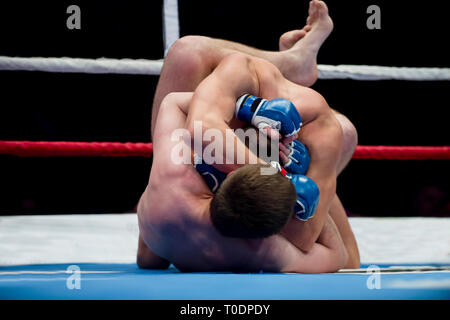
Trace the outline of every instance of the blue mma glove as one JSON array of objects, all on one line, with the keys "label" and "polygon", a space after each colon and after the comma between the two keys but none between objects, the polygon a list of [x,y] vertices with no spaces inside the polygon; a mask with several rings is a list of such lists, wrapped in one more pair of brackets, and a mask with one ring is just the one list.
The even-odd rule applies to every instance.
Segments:
[{"label": "blue mma glove", "polygon": [[313,217],[319,201],[319,190],[317,184],[311,179],[303,175],[296,174],[292,174],[290,179],[294,186],[297,192],[297,203],[294,209],[295,214],[298,219],[304,221],[308,220],[309,218]]},{"label": "blue mma glove", "polygon": [[213,193],[216,193],[218,189],[227,176],[227,174],[217,169],[211,165],[205,163],[199,156],[195,154],[194,157],[195,161],[194,162],[194,166],[201,176],[209,188]]},{"label": "blue mma glove", "polygon": [[295,216],[300,220],[305,221],[313,216],[319,202],[319,189],[316,183],[311,179],[303,175],[297,174],[289,174],[286,170],[282,168],[278,162],[272,161],[271,166],[279,170],[285,177],[289,179],[294,186],[296,190],[297,194],[297,200],[294,209]]},{"label": "blue mma glove", "polygon": [[302,124],[302,120],[296,108],[293,103],[286,99],[278,98],[279,99],[268,100],[253,96],[248,94],[244,94],[237,100],[235,112],[236,118],[247,123],[251,124],[260,130],[268,126],[280,132],[285,137],[289,137],[298,133]]},{"label": "blue mma glove", "polygon": [[290,173],[305,175],[309,167],[310,162],[310,158],[308,150],[304,144],[297,140],[293,140],[288,146],[291,151],[289,155],[288,154],[289,161],[282,166]]}]

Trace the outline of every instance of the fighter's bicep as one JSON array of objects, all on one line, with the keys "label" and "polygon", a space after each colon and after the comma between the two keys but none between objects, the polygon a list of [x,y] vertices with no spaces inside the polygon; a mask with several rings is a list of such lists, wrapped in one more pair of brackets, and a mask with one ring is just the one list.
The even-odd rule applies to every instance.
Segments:
[{"label": "fighter's bicep", "polygon": [[228,122],[233,118],[235,105],[236,102],[235,97],[230,89],[228,84],[223,81],[218,75],[213,73],[204,80],[198,87],[195,92],[190,106],[187,123],[191,124],[195,121],[211,122],[218,121],[223,121]]},{"label": "fighter's bicep", "polygon": [[200,83],[195,92],[192,106],[193,110],[190,110],[189,119],[199,119],[211,116],[213,114],[218,117],[227,122],[231,121],[234,115],[236,101],[239,96],[245,93],[257,94],[258,88],[258,78],[254,66],[252,57],[239,53],[235,53],[229,55],[223,59],[213,72]]},{"label": "fighter's bicep", "polygon": [[294,85],[292,91],[294,91],[293,97],[297,110],[301,116],[303,125],[305,125],[316,120],[322,115],[330,111],[331,110],[328,104],[325,99],[321,94],[314,90],[310,88]]},{"label": "fighter's bicep", "polygon": [[292,245],[290,246],[284,251],[283,264],[280,268],[280,272],[291,273],[317,273],[334,272],[338,270],[339,268],[336,263],[336,258],[333,250],[319,243],[314,243],[313,247],[307,253],[300,250]]},{"label": "fighter's bicep", "polygon": [[186,120],[186,114],[180,106],[178,105],[176,100],[172,98],[174,96],[168,95],[163,100],[161,104],[157,118],[153,137],[153,141],[154,147],[161,143],[165,143],[168,139],[170,140],[172,135],[176,130],[184,128]]},{"label": "fighter's bicep", "polygon": [[162,103],[157,117],[155,129],[153,136],[153,166],[159,169],[157,170],[176,171],[183,170],[183,166],[190,162],[191,160],[190,146],[185,144],[189,142],[188,131],[184,128],[186,120],[186,115],[177,103],[173,99],[165,98]]}]

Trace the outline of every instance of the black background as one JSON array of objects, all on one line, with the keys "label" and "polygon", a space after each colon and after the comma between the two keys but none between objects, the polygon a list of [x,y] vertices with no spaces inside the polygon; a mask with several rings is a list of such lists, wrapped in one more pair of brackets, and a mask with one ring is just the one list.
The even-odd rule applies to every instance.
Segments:
[{"label": "black background", "polygon": [[[149,142],[151,105],[158,76],[67,74],[0,71],[1,94],[0,115],[0,140],[131,141]],[[0,56],[88,57],[161,59],[164,53],[162,33],[162,1],[74,1],[45,1],[10,1],[0,5]],[[131,212],[147,182],[151,166],[151,160],[140,158],[57,158],[43,159],[0,156],[0,214],[41,214]],[[357,64],[418,67],[448,67],[449,52],[445,45],[448,37],[447,12],[436,3],[401,1],[341,1],[331,0],[327,3],[336,28],[322,48],[318,58],[320,64]],[[324,95],[331,107],[347,115],[358,128],[360,145],[449,145],[447,117],[449,83],[445,82],[320,80],[312,87]],[[395,161],[353,160],[338,180],[338,193],[350,214],[366,216],[449,216],[448,161]],[[180,35],[203,35],[238,41],[265,50],[277,50],[279,36],[285,31],[303,27],[307,14],[308,1],[195,1],[179,0]],[[66,25],[66,7],[75,3],[81,7],[81,30],[67,30]],[[367,7],[373,3],[381,7],[381,30],[370,30],[366,27]]]}]

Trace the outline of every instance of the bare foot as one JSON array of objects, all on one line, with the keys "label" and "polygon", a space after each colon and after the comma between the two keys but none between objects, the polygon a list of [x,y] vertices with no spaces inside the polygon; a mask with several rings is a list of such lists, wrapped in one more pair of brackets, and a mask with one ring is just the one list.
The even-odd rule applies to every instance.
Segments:
[{"label": "bare foot", "polygon": [[307,32],[311,30],[311,26],[307,25],[305,25],[302,29],[289,31],[285,33],[280,37],[279,42],[279,47],[280,51],[284,51],[289,49],[293,47],[297,42],[305,36]]},{"label": "bare foot", "polygon": [[311,86],[317,79],[318,70],[317,69],[317,55],[320,48],[333,29],[333,23],[328,13],[328,9],[326,5],[323,1],[316,0],[312,0],[309,5],[309,15],[306,22],[306,26],[300,30],[294,30],[283,34],[280,38],[280,50],[284,56],[282,65],[280,69],[284,76],[289,80],[304,86]]}]

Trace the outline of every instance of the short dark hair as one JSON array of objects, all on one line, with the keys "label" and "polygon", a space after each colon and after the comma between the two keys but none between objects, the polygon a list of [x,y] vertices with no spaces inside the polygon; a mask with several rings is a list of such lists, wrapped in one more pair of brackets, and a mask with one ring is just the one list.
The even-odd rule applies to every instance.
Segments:
[{"label": "short dark hair", "polygon": [[287,223],[293,213],[293,209],[296,201],[296,192],[292,183],[279,172],[269,175],[265,174],[261,174],[261,169],[269,166],[258,164],[249,164],[238,169],[225,179],[212,201],[210,205],[211,220],[216,229],[223,235],[228,237],[245,238],[264,238],[280,232]]}]

